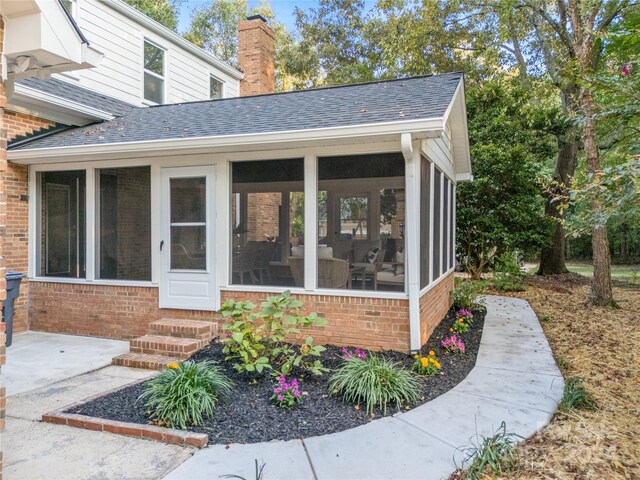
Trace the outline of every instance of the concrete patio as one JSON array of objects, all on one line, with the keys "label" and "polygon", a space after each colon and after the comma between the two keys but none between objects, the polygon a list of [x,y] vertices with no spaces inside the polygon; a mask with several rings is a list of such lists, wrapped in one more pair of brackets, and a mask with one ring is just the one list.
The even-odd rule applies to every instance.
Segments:
[{"label": "concrete patio", "polygon": [[[126,349],[126,342],[84,338],[83,348],[79,348],[76,337],[58,335],[45,338],[38,334],[22,338],[23,347],[9,350],[8,366],[13,362],[13,371],[8,380],[9,396],[7,400],[7,429],[3,438],[6,477],[13,479],[63,478],[67,480],[100,478],[190,480],[213,479],[230,474],[254,478],[254,459],[266,463],[264,480],[305,479],[394,479],[412,478],[433,479],[447,478],[462,458],[459,447],[470,444],[476,434],[489,435],[505,420],[508,430],[527,438],[549,422],[561,397],[564,383],[535,314],[526,301],[504,297],[487,297],[488,312],[476,366],[464,381],[449,392],[411,411],[382,419],[344,432],[301,440],[242,445],[218,445],[199,450],[40,422],[41,414],[154,374],[149,371],[107,366],[112,356]],[[18,365],[38,371],[39,379],[29,382],[20,380]],[[62,365],[41,365],[45,349]]]}]

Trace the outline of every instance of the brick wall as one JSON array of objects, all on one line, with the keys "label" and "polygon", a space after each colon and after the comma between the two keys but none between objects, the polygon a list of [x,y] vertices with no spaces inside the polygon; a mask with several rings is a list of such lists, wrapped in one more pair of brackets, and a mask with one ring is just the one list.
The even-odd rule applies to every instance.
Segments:
[{"label": "brick wall", "polygon": [[421,344],[424,345],[435,328],[447,313],[452,303],[450,294],[453,290],[454,286],[454,274],[453,272],[443,279],[433,288],[425,293],[420,299]]},{"label": "brick wall", "polygon": [[29,308],[30,328],[34,330],[118,339],[129,339],[146,334],[148,323],[161,318],[172,318],[214,321],[219,316],[214,312],[164,309],[159,309],[158,288],[154,287],[115,286],[80,284],[54,283],[33,281],[30,283],[29,300]]},{"label": "brick wall", "polygon": [[280,208],[282,201],[282,193],[249,193],[247,196],[247,239],[250,241],[265,241],[269,237],[280,237],[279,228]]},{"label": "brick wall", "polygon": [[[27,166],[14,164],[8,161],[2,175],[4,186],[2,193],[6,199],[6,233],[4,237],[5,251],[9,253],[6,259],[6,268],[26,273],[28,261],[28,170]],[[3,128],[9,141],[18,136],[24,135],[54,125],[50,121],[16,112],[7,111],[3,116]],[[18,333],[28,329],[27,304],[28,290],[29,286],[27,280],[23,279],[20,289],[20,296],[15,300],[14,333]],[[1,274],[2,282],[5,276]]]},{"label": "brick wall", "polygon": [[244,73],[244,77],[240,84],[240,95],[245,96],[271,93],[275,92],[275,66],[274,53],[275,49],[274,34],[263,18],[258,16],[243,21],[238,24],[238,67]]},{"label": "brick wall", "polygon": [[[306,312],[314,311],[328,320],[327,326],[314,329],[311,333],[316,343],[350,346],[356,346],[373,350],[385,350],[390,349],[409,352],[409,337],[408,300],[334,296],[328,295],[302,294],[294,297],[304,302],[304,308]],[[258,304],[271,294],[267,294],[260,292],[240,292],[222,291],[222,301],[229,299],[240,301],[250,300],[254,303]]]}]

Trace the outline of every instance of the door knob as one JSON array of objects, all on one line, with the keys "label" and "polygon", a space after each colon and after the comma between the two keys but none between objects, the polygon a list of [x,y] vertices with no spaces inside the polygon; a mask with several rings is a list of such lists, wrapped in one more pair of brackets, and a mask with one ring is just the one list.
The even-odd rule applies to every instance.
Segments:
[{"label": "door knob", "polygon": [[162,251],[164,244],[165,243],[163,239],[160,243],[160,251]]}]

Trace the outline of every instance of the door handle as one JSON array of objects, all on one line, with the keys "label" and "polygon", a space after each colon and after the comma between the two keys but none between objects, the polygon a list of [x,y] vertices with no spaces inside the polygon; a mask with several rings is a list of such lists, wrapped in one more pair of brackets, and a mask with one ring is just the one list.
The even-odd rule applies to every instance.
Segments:
[{"label": "door handle", "polygon": [[163,239],[160,243],[160,251],[164,250],[163,249],[164,243],[165,243]]}]

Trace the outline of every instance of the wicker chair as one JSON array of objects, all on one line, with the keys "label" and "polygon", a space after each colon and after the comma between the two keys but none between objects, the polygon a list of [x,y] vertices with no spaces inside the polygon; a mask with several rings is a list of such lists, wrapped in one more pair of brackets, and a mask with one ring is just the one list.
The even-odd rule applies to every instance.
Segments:
[{"label": "wicker chair", "polygon": [[248,242],[239,255],[232,258],[232,273],[239,275],[240,284],[244,284],[244,277],[248,272],[251,283],[255,284],[258,280],[254,273],[255,263],[259,250],[259,242]]},{"label": "wicker chair", "polygon": [[[318,261],[318,288],[346,289],[349,278],[349,265],[347,261],[334,258],[320,258]],[[304,287],[304,258],[300,257],[289,257],[288,261],[290,266],[296,287]]]}]

